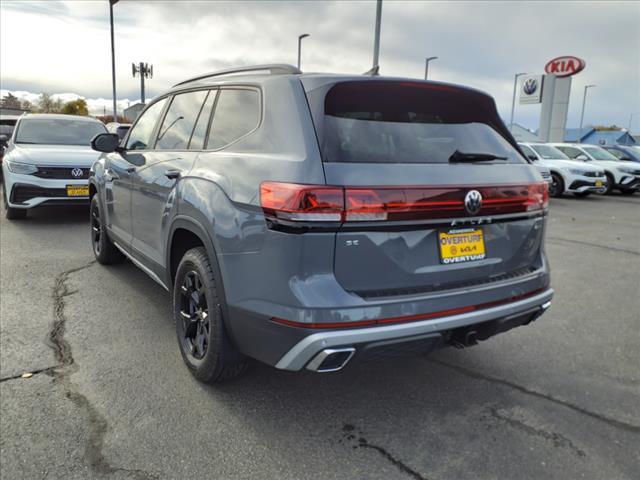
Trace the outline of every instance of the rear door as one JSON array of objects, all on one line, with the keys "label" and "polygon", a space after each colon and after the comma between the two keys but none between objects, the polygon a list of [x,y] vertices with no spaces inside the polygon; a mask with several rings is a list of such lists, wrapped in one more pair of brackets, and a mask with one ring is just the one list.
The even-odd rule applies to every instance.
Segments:
[{"label": "rear door", "polygon": [[[407,294],[472,286],[528,273],[540,267],[546,188],[538,172],[522,156],[498,116],[492,99],[482,93],[446,85],[418,82],[370,80],[341,82],[323,90],[322,115],[315,113],[327,184],[344,186],[346,217],[336,237],[335,275],[344,288],[365,297]],[[313,91],[308,93],[311,105],[319,105]]]}]

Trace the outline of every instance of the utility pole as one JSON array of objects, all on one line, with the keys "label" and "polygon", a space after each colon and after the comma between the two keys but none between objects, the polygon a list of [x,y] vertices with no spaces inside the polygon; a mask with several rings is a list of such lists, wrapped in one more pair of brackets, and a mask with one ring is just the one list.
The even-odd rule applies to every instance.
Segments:
[{"label": "utility pole", "polygon": [[583,123],[585,108],[587,93],[588,88],[596,87],[596,85],[591,84],[593,85],[587,85],[584,87],[584,91],[582,107],[580,122],[579,133],[580,138],[578,139],[578,143],[581,141],[582,137],[582,133]]},{"label": "utility pole", "polygon": [[311,35],[306,33],[298,36],[298,51],[297,68],[300,69],[301,67],[301,49],[302,39],[303,39],[310,36]]},{"label": "utility pole", "polygon": [[377,0],[376,11],[375,33],[374,42],[373,63],[372,70],[376,71],[377,67],[379,67],[379,58],[380,36],[381,24],[382,4],[382,0]]},{"label": "utility pole", "polygon": [[112,68],[112,85],[113,107],[113,122],[117,121],[117,112],[116,89],[115,59],[114,33],[113,10],[113,6],[120,0],[109,0],[110,12],[110,26],[111,46]]},{"label": "utility pole", "polygon": [[638,112],[630,114],[629,123],[627,131],[628,135],[627,140],[627,144],[630,144],[630,142],[632,123],[633,117],[638,114],[640,114],[640,112]]},{"label": "utility pole", "polygon": [[141,83],[141,102],[144,106],[145,102],[145,78],[153,78],[153,65],[151,65],[141,62],[137,65],[132,62],[132,74],[135,79],[137,73],[140,75]]},{"label": "utility pole", "polygon": [[514,119],[515,104],[516,94],[518,79],[521,76],[526,75],[526,73],[516,73],[514,79],[514,83],[512,101],[511,115],[510,118],[509,131],[512,132],[513,125]]},{"label": "utility pole", "polygon": [[439,58],[436,56],[432,57],[427,57],[425,63],[425,80],[429,79],[428,78],[428,72],[429,62]]}]

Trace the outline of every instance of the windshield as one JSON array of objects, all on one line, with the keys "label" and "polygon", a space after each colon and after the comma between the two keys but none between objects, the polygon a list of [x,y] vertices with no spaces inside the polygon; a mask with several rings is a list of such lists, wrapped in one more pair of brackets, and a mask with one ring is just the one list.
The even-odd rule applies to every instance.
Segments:
[{"label": "windshield", "polygon": [[19,124],[15,142],[25,144],[68,145],[89,145],[92,138],[97,134],[106,132],[106,128],[103,124],[98,122],[69,119],[34,119],[24,119]]},{"label": "windshield", "polygon": [[567,160],[570,158],[555,147],[547,145],[530,145],[538,154],[541,158],[546,160],[551,159],[560,159]]},{"label": "windshield", "polygon": [[584,150],[591,155],[594,159],[598,160],[607,161],[619,161],[615,156],[603,149],[599,147],[583,147]]},{"label": "windshield", "polygon": [[324,162],[376,163],[448,163],[455,151],[464,154],[480,154],[506,158],[496,163],[527,163],[513,146],[499,131],[501,127],[493,114],[495,108],[491,99],[479,93],[442,85],[407,82],[365,81],[338,83],[325,96],[325,119],[322,146]]}]

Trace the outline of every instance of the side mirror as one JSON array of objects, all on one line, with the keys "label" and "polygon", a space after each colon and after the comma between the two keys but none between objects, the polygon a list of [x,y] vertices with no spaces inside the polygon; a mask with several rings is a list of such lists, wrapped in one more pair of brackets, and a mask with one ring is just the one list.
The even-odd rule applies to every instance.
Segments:
[{"label": "side mirror", "polygon": [[577,160],[583,161],[587,161],[590,159],[584,154],[580,154],[576,157],[574,158]]},{"label": "side mirror", "polygon": [[530,154],[528,155],[527,155],[529,159],[533,161],[537,161],[538,159],[534,154]]},{"label": "side mirror", "polygon": [[119,146],[120,140],[117,134],[107,133],[101,133],[94,136],[91,141],[91,148],[97,151],[108,153],[114,152],[120,149]]}]

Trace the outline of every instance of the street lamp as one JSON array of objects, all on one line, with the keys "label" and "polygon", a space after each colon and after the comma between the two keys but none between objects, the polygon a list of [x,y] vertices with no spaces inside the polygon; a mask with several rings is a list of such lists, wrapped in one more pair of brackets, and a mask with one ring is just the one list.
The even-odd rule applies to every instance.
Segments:
[{"label": "street lamp", "polygon": [[514,83],[512,101],[511,115],[510,118],[509,131],[512,132],[513,125],[514,119],[515,104],[516,94],[518,79],[519,77],[528,74],[524,72],[520,72],[522,73],[516,73],[514,79]]},{"label": "street lamp", "polygon": [[382,5],[382,0],[377,0],[376,7],[376,16],[375,25],[374,42],[373,63],[371,71],[373,75],[377,75],[379,67],[379,60],[380,38],[381,25]]},{"label": "street lamp", "polygon": [[116,87],[115,60],[114,33],[113,10],[113,6],[120,0],[109,0],[110,12],[110,26],[111,46],[112,68],[112,84],[113,106],[113,121],[116,122],[117,120]]},{"label": "street lamp", "polygon": [[634,116],[640,114],[640,112],[635,112],[637,113],[631,113],[630,116],[629,121],[629,125],[627,131],[628,135],[627,140],[627,144],[630,144],[631,131],[632,125],[632,121]]},{"label": "street lamp", "polygon": [[582,131],[584,114],[586,101],[587,91],[589,88],[596,87],[596,85],[592,84],[591,85],[587,85],[584,87],[584,91],[582,107],[580,122],[579,133],[580,136],[579,141],[581,140],[582,136]]},{"label": "street lamp", "polygon": [[302,39],[303,39],[310,36],[311,35],[306,33],[298,36],[298,55],[297,66],[299,70],[301,66],[301,49]]},{"label": "street lamp", "polygon": [[424,77],[426,81],[428,77],[428,72],[429,62],[439,58],[436,56],[432,57],[428,57],[426,58],[425,67],[425,75]]}]

